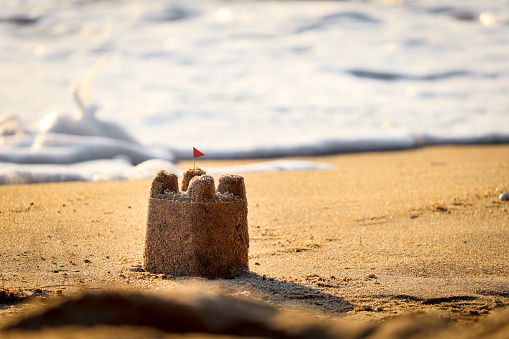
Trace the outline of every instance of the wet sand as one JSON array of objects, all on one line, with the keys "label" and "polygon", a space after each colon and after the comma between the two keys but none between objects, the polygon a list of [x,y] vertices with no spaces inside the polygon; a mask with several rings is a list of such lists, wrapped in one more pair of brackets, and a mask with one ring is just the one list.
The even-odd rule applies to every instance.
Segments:
[{"label": "wet sand", "polygon": [[[143,272],[142,265],[150,181],[99,183],[58,183],[0,187],[2,202],[0,209],[0,287],[36,303],[53,302],[88,291],[96,292],[108,290],[166,295],[178,291],[238,296],[275,306],[282,311],[303,311],[315,318],[328,318],[335,323],[346,324],[383,321],[404,315],[429,315],[460,326],[467,326],[509,306],[509,203],[498,199],[500,193],[509,191],[509,145],[493,146],[439,147],[399,152],[354,154],[305,159],[336,165],[335,170],[244,174],[249,208],[248,220],[250,240],[249,263],[251,274],[231,280],[174,277]],[[4,304],[0,312],[0,325],[15,321],[36,307],[29,303]],[[253,162],[249,161],[197,161],[201,168]],[[192,162],[178,164],[179,168],[188,169]]]}]

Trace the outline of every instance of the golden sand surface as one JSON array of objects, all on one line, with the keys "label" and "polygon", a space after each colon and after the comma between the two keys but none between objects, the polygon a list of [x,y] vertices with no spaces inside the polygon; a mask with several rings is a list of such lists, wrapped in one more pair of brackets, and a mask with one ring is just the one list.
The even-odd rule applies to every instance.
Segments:
[{"label": "golden sand surface", "polygon": [[[465,326],[509,305],[509,203],[497,198],[501,193],[509,191],[509,145],[491,146],[435,147],[397,152],[353,154],[311,158],[304,160],[334,164],[334,170],[258,173],[244,174],[248,203],[248,218],[250,242],[249,263],[251,274],[230,280],[176,277],[147,273],[141,268],[145,238],[150,181],[86,183],[53,183],[0,187],[0,288],[31,297],[31,301],[44,303],[86,291],[118,290],[162,294],[171,291],[199,291],[252,298],[284,310],[301,310],[322,318],[333,318],[340,322],[379,321],[408,314],[436,316]],[[1,304],[0,324],[23,315],[34,307],[24,302],[11,305]],[[248,163],[252,161],[199,161],[200,168]],[[177,164],[182,169],[192,166],[190,162]]]}]

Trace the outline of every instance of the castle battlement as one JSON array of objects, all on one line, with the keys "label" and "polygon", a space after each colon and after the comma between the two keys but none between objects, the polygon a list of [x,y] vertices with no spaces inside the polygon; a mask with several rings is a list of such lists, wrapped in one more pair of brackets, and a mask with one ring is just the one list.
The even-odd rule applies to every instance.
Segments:
[{"label": "castle battlement", "polygon": [[248,271],[248,257],[249,241],[247,221],[247,203],[245,186],[243,177],[236,175],[221,175],[216,191],[214,178],[201,169],[197,168],[185,171],[182,183],[182,191],[179,191],[178,178],[176,174],[159,171],[153,180],[149,200],[146,241],[144,257],[144,266],[147,271],[177,275],[201,276],[212,278],[236,276]]},{"label": "castle battlement", "polygon": [[236,175],[227,174],[220,177],[219,184],[216,192],[214,179],[211,175],[207,175],[202,169],[198,168],[194,170],[189,170],[184,173],[184,178],[182,182],[182,192],[178,188],[178,175],[164,171],[159,171],[153,180],[150,196],[152,198],[166,200],[194,202],[225,202],[243,199],[246,199],[245,187],[243,177]]}]

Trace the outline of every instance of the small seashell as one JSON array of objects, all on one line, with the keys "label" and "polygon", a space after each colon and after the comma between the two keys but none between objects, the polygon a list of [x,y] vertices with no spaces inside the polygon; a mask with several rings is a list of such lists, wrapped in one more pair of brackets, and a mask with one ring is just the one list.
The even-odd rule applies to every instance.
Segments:
[{"label": "small seashell", "polygon": [[509,192],[505,192],[499,195],[499,199],[503,201],[509,201]]}]

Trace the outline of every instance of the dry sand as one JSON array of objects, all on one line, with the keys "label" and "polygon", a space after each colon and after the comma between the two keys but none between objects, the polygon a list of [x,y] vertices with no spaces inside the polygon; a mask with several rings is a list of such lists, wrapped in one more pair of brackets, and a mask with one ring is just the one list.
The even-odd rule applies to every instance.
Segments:
[{"label": "dry sand", "polygon": [[[406,314],[435,316],[466,327],[509,304],[509,202],[499,201],[498,195],[509,190],[509,145],[495,146],[441,147],[399,152],[355,154],[305,159],[337,165],[336,170],[245,174],[250,242],[249,262],[251,274],[232,280],[173,277],[142,272],[142,265],[150,181],[99,183],[56,183],[0,187],[0,288],[33,296],[29,300],[43,303],[86,291],[120,290],[164,295],[170,291],[196,291],[246,297],[274,305],[281,310],[300,310],[322,318],[333,318],[335,323],[376,322]],[[34,308],[30,303],[2,304],[0,325],[14,321]],[[201,168],[244,163],[249,161],[198,161]],[[182,163],[180,168],[189,167],[192,163]]]}]

